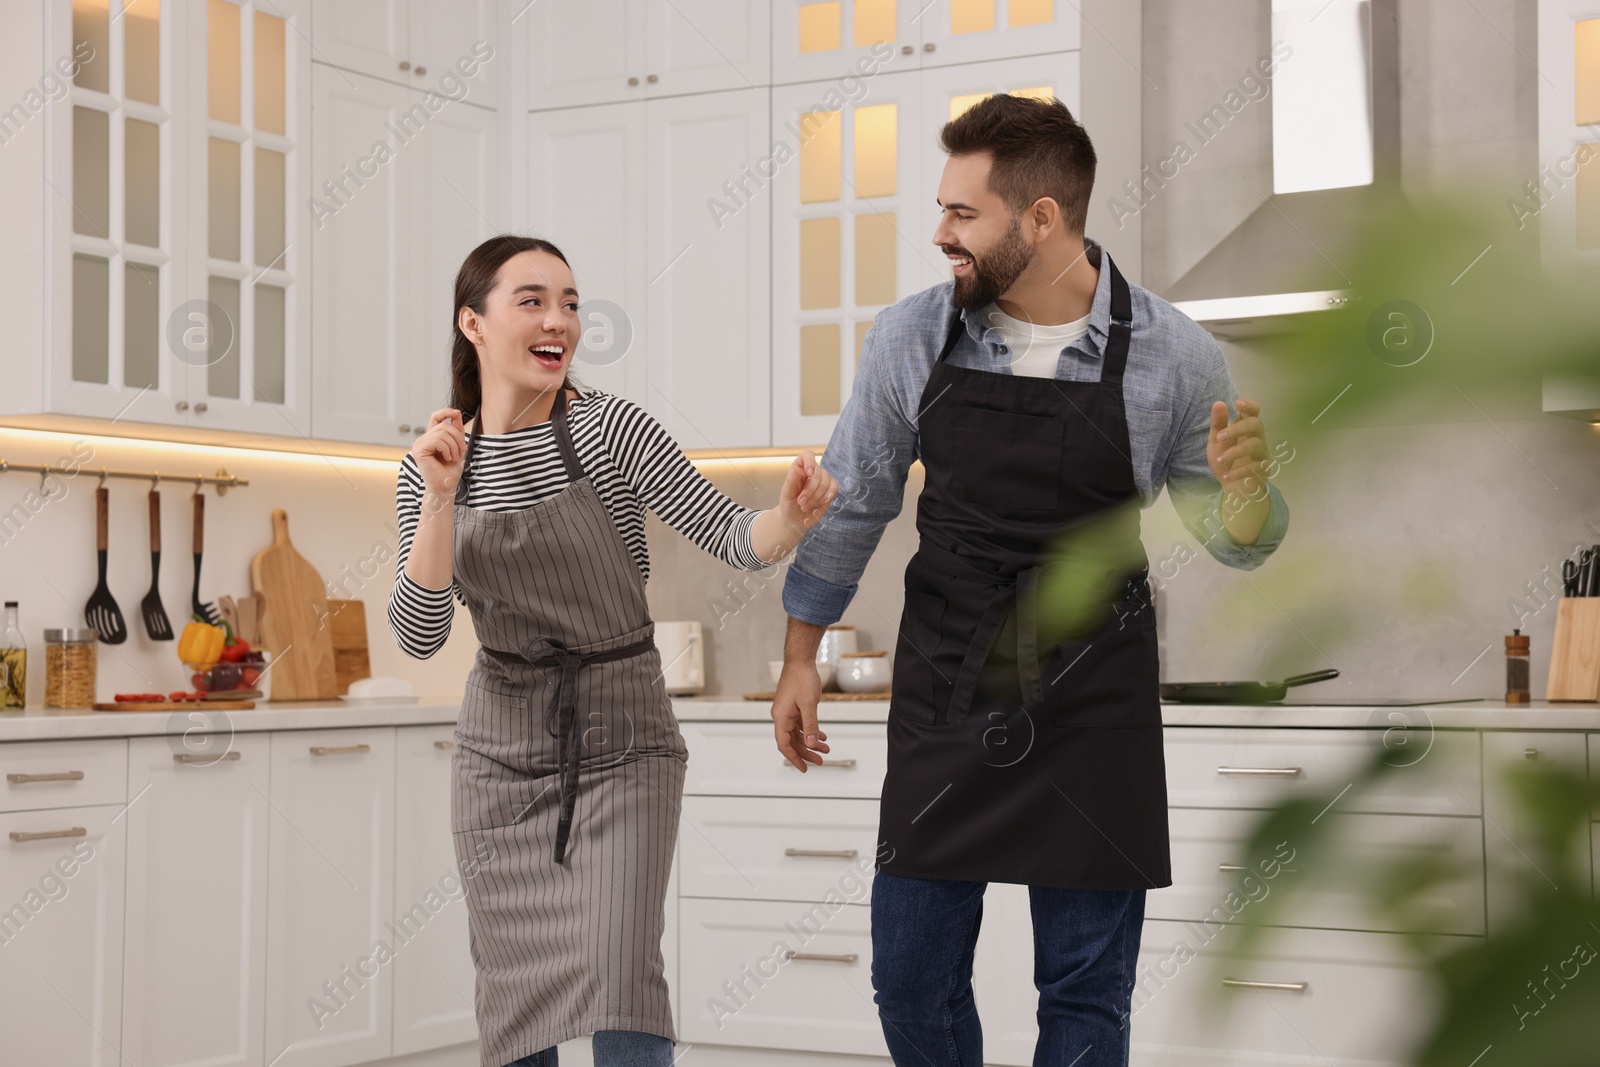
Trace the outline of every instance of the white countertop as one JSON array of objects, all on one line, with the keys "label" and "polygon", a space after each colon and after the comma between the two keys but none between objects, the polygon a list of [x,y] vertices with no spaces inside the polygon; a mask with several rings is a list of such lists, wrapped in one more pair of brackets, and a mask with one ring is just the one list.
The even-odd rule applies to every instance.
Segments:
[{"label": "white countertop", "polygon": [[[455,723],[460,698],[424,697],[414,704],[347,705],[343,702],[278,704],[264,703],[249,711],[213,711],[201,705],[170,712],[97,712],[84,709],[30,709],[0,712],[0,742],[111,737],[158,736],[191,730],[249,732]],[[1170,727],[1383,728],[1395,726],[1448,729],[1600,731],[1600,704],[1551,704],[1544,701],[1512,708],[1496,701],[1406,706],[1354,705],[1295,705],[1259,706],[1163,704],[1163,723]],[[712,696],[674,698],[674,709],[682,722],[770,722],[768,702]],[[819,721],[825,730],[830,724],[886,722],[887,701],[826,701],[819,706]]]}]

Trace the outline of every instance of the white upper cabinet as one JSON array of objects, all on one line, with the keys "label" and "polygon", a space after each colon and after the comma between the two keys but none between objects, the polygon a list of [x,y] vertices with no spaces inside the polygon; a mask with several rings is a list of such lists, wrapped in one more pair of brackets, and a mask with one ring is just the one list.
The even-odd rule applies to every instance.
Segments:
[{"label": "white upper cabinet", "polygon": [[937,134],[922,118],[921,74],[912,71],[879,75],[858,103],[833,92],[832,81],[780,87],[773,91],[773,140],[791,156],[777,167],[770,198],[775,207],[773,273],[774,328],[772,346],[773,444],[797,447],[824,445],[851,389],[863,340],[877,312],[936,281],[944,261],[930,240],[935,220],[931,200],[922,195],[922,143]]},{"label": "white upper cabinet", "polygon": [[[500,0],[314,0],[312,40],[317,61],[419,89],[437,92],[453,100],[468,99],[483,106],[496,106],[503,70],[511,62],[497,42],[503,43]],[[512,0],[520,7],[525,0]]]},{"label": "white upper cabinet", "polygon": [[526,24],[528,105],[535,110],[767,85],[770,81],[770,8],[747,0],[697,0],[692,4],[665,0],[540,0],[514,19]]},{"label": "white upper cabinet", "polygon": [[645,104],[636,102],[580,109],[537,112],[529,114],[527,174],[529,233],[556,243],[570,260],[579,291],[582,339],[571,368],[573,377],[585,386],[620,395],[644,406],[648,403],[646,294],[648,286],[646,263],[648,169],[646,165]]},{"label": "white upper cabinet", "polygon": [[1079,0],[932,0],[917,19],[923,68],[1079,49],[1081,44]]},{"label": "white upper cabinet", "polygon": [[430,412],[447,403],[454,275],[468,252],[498,229],[503,180],[495,150],[494,113],[465,103],[447,103],[434,112],[421,92],[319,64],[313,72],[316,197],[308,210],[313,269],[320,283],[312,306],[316,344],[313,424],[318,438],[407,446],[425,429]]},{"label": "white upper cabinet", "polygon": [[1080,45],[1078,5],[1067,0],[774,0],[772,39],[775,83],[869,76],[868,71],[915,69],[1077,49]]},{"label": "white upper cabinet", "polygon": [[649,327],[647,407],[686,449],[758,447],[770,445],[770,200],[761,175],[773,150],[769,137],[768,89],[745,90],[658,99],[647,104],[647,209],[646,298]]}]

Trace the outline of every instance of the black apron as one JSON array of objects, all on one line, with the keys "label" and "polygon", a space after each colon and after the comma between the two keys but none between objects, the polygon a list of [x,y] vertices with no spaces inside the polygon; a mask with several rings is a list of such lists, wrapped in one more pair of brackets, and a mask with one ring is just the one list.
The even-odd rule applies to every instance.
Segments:
[{"label": "black apron", "polygon": [[[888,726],[888,766],[882,793],[878,870],[909,877],[1004,882],[1078,889],[1148,889],[1171,885],[1156,629],[1149,598],[1122,384],[1131,334],[1131,299],[1127,284],[1107,255],[1101,257],[1110,274],[1111,323],[1099,382],[1072,382],[955,367],[946,358],[967,333],[958,312],[921,397],[919,431],[925,485],[918,502],[919,548],[905,571],[906,600],[896,652]],[[1065,535],[1090,526],[1139,564],[1113,575],[1101,622],[1085,635],[1039,648],[1036,591]]]}]

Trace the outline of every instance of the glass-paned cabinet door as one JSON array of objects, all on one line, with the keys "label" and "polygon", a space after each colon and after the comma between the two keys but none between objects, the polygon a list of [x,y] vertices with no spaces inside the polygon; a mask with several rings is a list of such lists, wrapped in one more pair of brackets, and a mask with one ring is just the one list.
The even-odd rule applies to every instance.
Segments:
[{"label": "glass-paned cabinet door", "polygon": [[855,82],[868,81],[881,72],[916,69],[920,64],[923,0],[777,0],[772,5],[772,30],[773,82],[780,84],[834,79],[847,91]]},{"label": "glass-paned cabinet door", "polygon": [[1547,187],[1539,198],[1528,197],[1512,210],[1522,220],[1537,215],[1544,263],[1553,269],[1600,264],[1600,7],[1591,0],[1541,0],[1539,7],[1539,66],[1544,76],[1539,84],[1540,154]]},{"label": "glass-paned cabinet door", "polygon": [[189,251],[191,296],[184,308],[186,342],[178,354],[188,368],[191,421],[195,425],[277,434],[309,432],[309,398],[306,213],[290,206],[307,202],[308,68],[304,6],[272,0],[205,0],[190,39],[192,56],[205,58],[190,80],[205,90],[190,101],[192,169],[200,185],[188,203],[194,217]]},{"label": "glass-paned cabinet door", "polygon": [[185,220],[172,207],[184,200],[185,176],[173,163],[176,136],[170,72],[175,23],[172,0],[76,0],[48,6],[48,38],[53,70],[69,88],[66,98],[51,109],[50,195],[46,203],[50,277],[48,411],[139,421],[182,422],[186,380],[165,361],[165,326],[182,285],[174,275],[173,250],[181,243]]},{"label": "glass-paned cabinet door", "polygon": [[910,71],[875,78],[870,92],[851,101],[829,81],[776,88],[773,94],[773,133],[775,141],[773,279],[774,318],[773,381],[775,446],[824,445],[852,387],[862,342],[877,312],[933,282],[941,258],[931,242],[935,220],[930,201],[921,196],[922,142],[938,135],[922,116],[919,73]]},{"label": "glass-paned cabinet door", "polygon": [[[937,129],[987,96],[997,93],[1059,99],[1076,116],[1081,117],[1080,64],[1077,51],[1062,54],[1024,58],[922,71],[921,80],[924,122],[935,134],[922,143],[923,202],[935,211],[939,185],[946,158],[938,142]],[[948,280],[950,276],[948,265],[941,254],[937,280]]]},{"label": "glass-paned cabinet door", "polygon": [[918,18],[921,60],[923,68],[1073,50],[1081,47],[1080,0],[933,0]]}]

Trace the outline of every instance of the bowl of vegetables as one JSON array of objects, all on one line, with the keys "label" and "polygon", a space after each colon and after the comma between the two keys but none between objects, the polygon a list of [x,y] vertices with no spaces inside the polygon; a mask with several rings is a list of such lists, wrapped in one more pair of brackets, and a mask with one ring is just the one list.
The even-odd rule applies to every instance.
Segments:
[{"label": "bowl of vegetables", "polygon": [[264,697],[267,693],[269,657],[267,651],[251,647],[249,643],[235,636],[229,623],[214,626],[196,614],[183,630],[177,645],[177,656],[191,672],[189,680],[194,690],[209,694],[260,692]]}]

